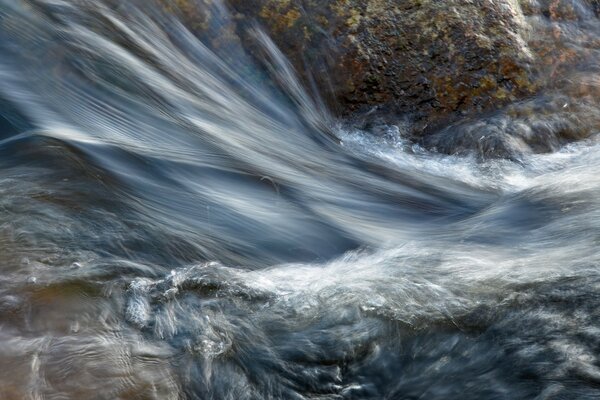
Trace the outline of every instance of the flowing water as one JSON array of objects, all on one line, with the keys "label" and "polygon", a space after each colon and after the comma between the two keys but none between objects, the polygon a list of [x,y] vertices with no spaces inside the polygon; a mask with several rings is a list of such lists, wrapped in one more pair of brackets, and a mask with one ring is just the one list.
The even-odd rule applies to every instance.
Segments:
[{"label": "flowing water", "polygon": [[[545,154],[524,153],[516,159],[483,159],[475,155],[441,155],[407,141],[403,124],[390,125],[376,135],[334,120],[314,95],[308,95],[277,48],[258,28],[252,33],[266,54],[262,63],[248,57],[240,44],[217,49],[194,36],[178,20],[143,1],[114,7],[99,1],[0,1],[0,399],[600,399],[600,145],[593,137]],[[216,8],[223,24],[230,18],[225,8]]]}]

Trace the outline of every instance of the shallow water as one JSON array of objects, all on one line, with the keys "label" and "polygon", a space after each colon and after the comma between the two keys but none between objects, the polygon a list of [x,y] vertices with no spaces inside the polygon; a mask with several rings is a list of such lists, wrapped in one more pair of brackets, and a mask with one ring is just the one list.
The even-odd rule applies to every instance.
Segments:
[{"label": "shallow water", "polygon": [[[0,365],[0,399],[466,399],[594,399],[600,397],[600,253],[600,144],[593,137],[547,154],[524,153],[513,159],[483,159],[477,155],[441,155],[407,141],[403,124],[387,126],[376,135],[333,119],[319,101],[306,93],[282,55],[259,29],[254,33],[267,55],[261,63],[247,56],[241,47],[212,48],[173,18],[144,2],[115,8],[100,2],[0,0]],[[225,8],[217,10],[224,25],[229,18]]]}]

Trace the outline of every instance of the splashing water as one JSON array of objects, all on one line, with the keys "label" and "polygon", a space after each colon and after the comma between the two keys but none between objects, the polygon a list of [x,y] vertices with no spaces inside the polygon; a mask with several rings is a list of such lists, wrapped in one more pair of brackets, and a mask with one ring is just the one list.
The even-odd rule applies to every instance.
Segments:
[{"label": "splashing water", "polygon": [[[594,137],[549,154],[525,154],[518,160],[480,160],[474,156],[448,156],[430,152],[406,140],[402,126],[388,126],[384,135],[374,135],[335,121],[315,97],[306,93],[284,57],[258,27],[251,33],[266,56],[259,61],[235,41],[221,48],[191,34],[181,22],[145,1],[115,6],[109,1],[0,1],[0,321],[0,398],[63,399],[433,399],[598,398],[600,381],[600,279],[598,245],[600,238],[600,146]],[[215,26],[231,23],[226,8],[217,5],[213,12]]]}]

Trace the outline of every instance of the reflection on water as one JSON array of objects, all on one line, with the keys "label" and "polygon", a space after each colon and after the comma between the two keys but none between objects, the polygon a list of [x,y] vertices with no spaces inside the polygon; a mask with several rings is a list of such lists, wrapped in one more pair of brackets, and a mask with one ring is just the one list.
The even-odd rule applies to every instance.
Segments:
[{"label": "reflection on water", "polygon": [[[0,386],[0,399],[260,399],[429,398],[433,399],[598,398],[600,380],[599,289],[600,151],[594,137],[547,154],[524,151],[509,159],[482,159],[477,154],[440,155],[408,141],[403,124],[382,126],[376,134],[338,123],[305,92],[281,54],[261,31],[253,32],[266,54],[262,65],[238,48],[211,49],[172,18],[149,5],[112,8],[101,2],[0,0]],[[502,117],[516,125],[524,123],[508,111],[476,123],[502,129]],[[553,122],[569,116],[552,113]]]}]

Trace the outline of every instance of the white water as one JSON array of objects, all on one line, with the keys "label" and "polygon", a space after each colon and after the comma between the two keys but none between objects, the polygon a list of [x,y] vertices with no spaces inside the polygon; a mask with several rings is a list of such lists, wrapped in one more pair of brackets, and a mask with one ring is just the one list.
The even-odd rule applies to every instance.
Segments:
[{"label": "white water", "polygon": [[101,2],[42,1],[51,9],[33,10],[24,3],[0,0],[0,96],[3,112],[0,157],[0,399],[94,399],[434,399],[597,398],[600,375],[599,307],[600,151],[595,136],[548,154],[523,153],[518,160],[483,160],[477,155],[442,155],[409,143],[403,124],[387,126],[384,133],[367,132],[334,121],[320,103],[306,94],[282,55],[259,29],[253,33],[268,54],[262,65],[238,48],[211,49],[174,19],[151,8],[110,9]]}]

